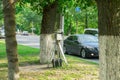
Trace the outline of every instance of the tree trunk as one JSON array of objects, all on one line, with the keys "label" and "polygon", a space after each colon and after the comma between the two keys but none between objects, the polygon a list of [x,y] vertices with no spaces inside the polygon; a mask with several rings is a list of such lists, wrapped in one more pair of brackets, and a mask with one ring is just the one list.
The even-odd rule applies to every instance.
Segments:
[{"label": "tree trunk", "polygon": [[88,28],[88,15],[87,10],[86,8],[85,17],[85,28]]},{"label": "tree trunk", "polygon": [[100,47],[99,45],[100,53],[99,53],[100,55],[100,80],[120,80],[120,1],[118,0],[97,0],[98,10],[99,26],[99,43]]},{"label": "tree trunk", "polygon": [[3,0],[3,5],[4,19],[5,32],[6,40],[5,38],[6,46],[6,50],[8,61],[8,80],[18,80],[19,76],[18,60],[17,51],[17,47],[16,36],[15,29],[16,31],[15,26],[16,26],[15,19],[15,5],[11,3],[13,3],[13,0]]},{"label": "tree trunk", "polygon": [[88,28],[88,14],[87,9],[87,5],[85,3],[85,28]]},{"label": "tree trunk", "polygon": [[55,33],[57,30],[58,25],[59,23],[58,24],[59,17],[57,9],[57,1],[56,1],[51,4],[44,7],[43,12],[42,27],[41,28],[40,43],[40,63],[42,64],[51,62],[50,61],[51,53],[53,52],[55,39]]},{"label": "tree trunk", "polygon": [[67,35],[70,36],[71,34],[72,27],[72,23],[70,21],[69,27],[67,31]]}]

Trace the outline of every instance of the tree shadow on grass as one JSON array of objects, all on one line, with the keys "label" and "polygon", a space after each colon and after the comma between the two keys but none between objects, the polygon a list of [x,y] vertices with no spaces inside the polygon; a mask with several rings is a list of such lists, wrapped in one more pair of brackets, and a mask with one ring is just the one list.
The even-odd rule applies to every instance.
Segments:
[{"label": "tree shadow on grass", "polygon": [[30,61],[20,62],[19,65],[20,63],[20,68],[27,71],[36,71],[43,70],[47,70],[52,68],[52,64],[40,64],[39,60],[33,60],[35,61]]},{"label": "tree shadow on grass", "polygon": [[[39,72],[40,71],[52,69],[52,65],[50,63],[49,67],[48,64],[40,64],[39,60],[34,60],[36,61],[27,61],[21,62],[19,63],[19,67],[20,71],[29,72],[36,72],[34,71]],[[7,69],[8,68],[8,64],[6,63],[0,63],[0,72]],[[6,72],[7,72],[7,71],[6,70]]]}]

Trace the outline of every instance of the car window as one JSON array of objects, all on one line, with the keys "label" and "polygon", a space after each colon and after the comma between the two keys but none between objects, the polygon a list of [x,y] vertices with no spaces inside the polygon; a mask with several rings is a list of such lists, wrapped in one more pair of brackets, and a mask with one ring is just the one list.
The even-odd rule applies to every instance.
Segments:
[{"label": "car window", "polygon": [[85,29],[84,34],[89,34],[94,35],[98,34],[98,29]]},{"label": "car window", "polygon": [[73,36],[71,36],[66,39],[70,40],[73,40]]},{"label": "car window", "polygon": [[98,38],[94,36],[91,36],[87,35],[85,36],[79,36],[79,42],[98,42]]},{"label": "car window", "polygon": [[91,30],[87,30],[86,29],[85,34],[89,34],[94,35],[99,33],[96,31]]},{"label": "car window", "polygon": [[78,39],[77,35],[76,37],[75,35],[73,38],[74,41],[77,41]]}]

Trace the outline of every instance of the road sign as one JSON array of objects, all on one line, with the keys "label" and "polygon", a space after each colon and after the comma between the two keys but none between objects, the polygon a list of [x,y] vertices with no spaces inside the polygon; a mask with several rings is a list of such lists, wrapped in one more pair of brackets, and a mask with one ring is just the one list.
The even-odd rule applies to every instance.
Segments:
[{"label": "road sign", "polygon": [[80,7],[76,7],[75,10],[76,12],[80,12]]}]

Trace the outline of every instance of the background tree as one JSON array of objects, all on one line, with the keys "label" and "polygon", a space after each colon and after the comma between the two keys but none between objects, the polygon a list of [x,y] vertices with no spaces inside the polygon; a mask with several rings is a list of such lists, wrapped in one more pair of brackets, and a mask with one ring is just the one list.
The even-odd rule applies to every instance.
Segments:
[{"label": "background tree", "polygon": [[17,28],[21,30],[21,31],[25,31],[25,30],[30,32],[31,33],[32,32],[31,28],[35,28],[34,33],[36,34],[40,34],[40,29],[38,29],[42,26],[40,25],[41,23],[42,15],[40,14],[38,15],[35,11],[31,10],[32,6],[28,3],[25,3],[24,6],[20,6],[19,2],[16,6],[16,23],[17,21],[16,25],[17,23]]},{"label": "background tree", "polygon": [[100,57],[100,80],[119,80],[120,78],[120,73],[119,75],[120,71],[119,72],[120,68],[120,24],[119,26],[120,22],[120,1],[118,0],[96,0],[98,8],[99,27],[99,41],[100,47],[99,45]]},{"label": "background tree", "polygon": [[94,1],[86,0],[82,0],[77,3],[78,4],[82,5],[81,6],[85,11],[85,18],[84,22],[85,20],[85,24],[84,28],[88,28],[89,27],[88,24],[88,18],[89,14],[88,11],[90,6],[96,6],[95,1],[93,0]]},{"label": "background tree", "polygon": [[[86,10],[79,5],[76,7],[80,6],[78,7],[80,7],[80,11],[78,12],[75,11],[75,7],[76,8],[74,5],[72,8],[67,8],[65,14],[65,25],[64,29],[65,33],[64,34],[66,35],[71,34],[75,34],[76,32],[76,17],[77,19],[77,23],[78,29],[77,27],[78,31],[77,29],[78,33],[79,34],[80,34],[84,32],[85,27],[86,23],[85,25],[86,16],[85,18],[86,12]],[[95,5],[87,7],[87,15],[88,15],[87,17],[88,21],[87,19],[88,23],[87,21],[88,25],[87,23],[89,29],[90,28],[98,28],[97,24],[98,22],[97,10],[97,6]]]},{"label": "background tree", "polygon": [[3,18],[2,7],[3,9],[2,1],[0,1],[0,27],[4,26],[3,25]]},{"label": "background tree", "polygon": [[6,39],[5,37],[6,46],[6,50],[8,61],[8,80],[18,80],[19,76],[18,60],[17,47],[16,36],[15,29],[16,31],[15,26],[16,26],[15,19],[15,5],[13,1],[14,0],[3,0],[3,7],[4,19],[5,33]]}]

